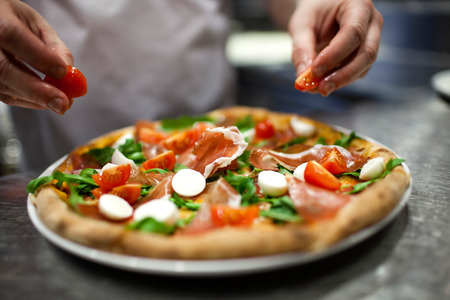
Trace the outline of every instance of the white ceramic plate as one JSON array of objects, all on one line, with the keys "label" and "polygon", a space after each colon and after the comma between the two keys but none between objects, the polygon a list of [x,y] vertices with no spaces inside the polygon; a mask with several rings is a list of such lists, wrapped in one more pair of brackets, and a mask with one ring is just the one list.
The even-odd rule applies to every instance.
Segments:
[{"label": "white ceramic plate", "polygon": [[[278,269],[285,267],[310,263],[333,255],[360,243],[378,232],[393,220],[401,211],[407,202],[412,189],[412,181],[403,197],[396,207],[381,221],[350,236],[328,249],[318,253],[310,253],[298,252],[258,257],[216,260],[176,260],[147,258],[116,254],[91,248],[74,242],[58,235],[47,227],[40,219],[29,196],[27,206],[29,216],[36,229],[47,239],[52,243],[68,252],[85,259],[108,266],[130,271],[152,274],[161,274],[173,276],[221,276],[254,273]],[[55,168],[63,161],[65,156],[45,170],[40,176],[50,175]],[[351,131],[336,126],[337,129],[347,133]],[[410,174],[408,167],[403,163],[406,172]],[[376,142],[362,135],[357,135],[363,138]]]},{"label": "white ceramic plate", "polygon": [[448,102],[450,102],[450,70],[447,70],[439,72],[432,76],[431,80],[431,84],[433,88],[442,98]]}]

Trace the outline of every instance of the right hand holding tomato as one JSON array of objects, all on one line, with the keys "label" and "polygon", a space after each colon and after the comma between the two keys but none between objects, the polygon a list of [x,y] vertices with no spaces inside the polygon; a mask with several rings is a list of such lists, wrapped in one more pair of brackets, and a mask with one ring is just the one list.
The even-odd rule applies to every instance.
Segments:
[{"label": "right hand holding tomato", "polygon": [[70,52],[51,26],[34,10],[23,2],[16,0],[0,1],[0,19],[2,20],[0,28],[0,101],[13,106],[35,109],[50,109],[61,115],[71,106],[74,96],[53,82],[50,84],[39,77],[29,66],[60,82],[65,82],[68,71],[68,65],[73,65],[73,59]]}]

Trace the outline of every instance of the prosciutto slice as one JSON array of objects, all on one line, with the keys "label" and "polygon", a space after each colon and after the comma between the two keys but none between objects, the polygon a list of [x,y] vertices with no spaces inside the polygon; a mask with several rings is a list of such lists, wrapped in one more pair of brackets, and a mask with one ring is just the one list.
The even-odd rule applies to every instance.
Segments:
[{"label": "prosciutto slice", "polygon": [[350,201],[350,196],[337,193],[317,187],[302,181],[292,178],[289,183],[289,195],[299,215],[307,222],[312,222],[333,217],[338,211]]},{"label": "prosciutto slice", "polygon": [[202,135],[199,141],[196,143],[192,153],[197,156],[197,161],[193,164],[192,169],[196,170],[203,174],[207,178],[216,172],[220,168],[224,168],[230,165],[236,158],[242,154],[247,147],[248,144],[236,126],[226,127],[219,127],[211,129],[207,129]]},{"label": "prosciutto slice", "polygon": [[[275,164],[275,168],[278,163],[292,172],[296,167],[303,163],[313,160],[320,162],[326,153],[335,147],[339,150],[344,157],[346,162],[347,168],[346,172],[351,172],[361,167],[365,163],[365,159],[359,155],[353,153],[342,147],[334,145],[316,145],[308,149],[295,153],[287,153],[270,150],[265,150],[259,149],[252,152],[250,156],[250,162],[257,168],[273,170]],[[274,160],[270,161],[270,156]]]}]

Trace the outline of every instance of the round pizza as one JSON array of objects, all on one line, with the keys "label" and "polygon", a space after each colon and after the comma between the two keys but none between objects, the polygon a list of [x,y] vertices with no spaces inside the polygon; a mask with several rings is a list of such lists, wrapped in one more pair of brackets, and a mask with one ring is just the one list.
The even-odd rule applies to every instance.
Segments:
[{"label": "round pizza", "polygon": [[134,256],[171,259],[199,260],[250,257],[292,252],[312,253],[325,250],[353,234],[381,221],[395,208],[404,196],[410,183],[410,176],[399,158],[389,149],[372,141],[360,137],[354,132],[343,132],[332,126],[299,115],[275,112],[266,109],[237,106],[216,110],[201,116],[187,116],[157,121],[139,120],[132,126],[103,135],[69,153],[50,175],[39,177],[29,183],[27,189],[41,221],[49,228],[66,239],[97,249]]}]

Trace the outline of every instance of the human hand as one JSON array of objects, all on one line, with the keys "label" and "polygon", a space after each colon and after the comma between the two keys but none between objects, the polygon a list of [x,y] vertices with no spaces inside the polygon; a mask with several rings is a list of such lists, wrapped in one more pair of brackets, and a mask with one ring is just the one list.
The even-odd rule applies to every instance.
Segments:
[{"label": "human hand", "polygon": [[365,76],[377,57],[383,23],[383,19],[370,0],[318,0],[310,1],[304,0],[300,1],[289,22],[289,31],[293,40],[293,49],[292,58],[298,76],[310,66],[313,78],[321,78],[320,82],[312,92],[318,92],[324,96]]},{"label": "human hand", "polygon": [[43,81],[30,67],[44,74],[58,79],[63,78],[67,71],[67,65],[73,65],[73,58],[70,52],[49,24],[32,8],[18,0],[0,0],[0,101],[13,106],[36,109],[50,109],[59,114],[63,114],[69,108],[73,101],[55,87]]}]

